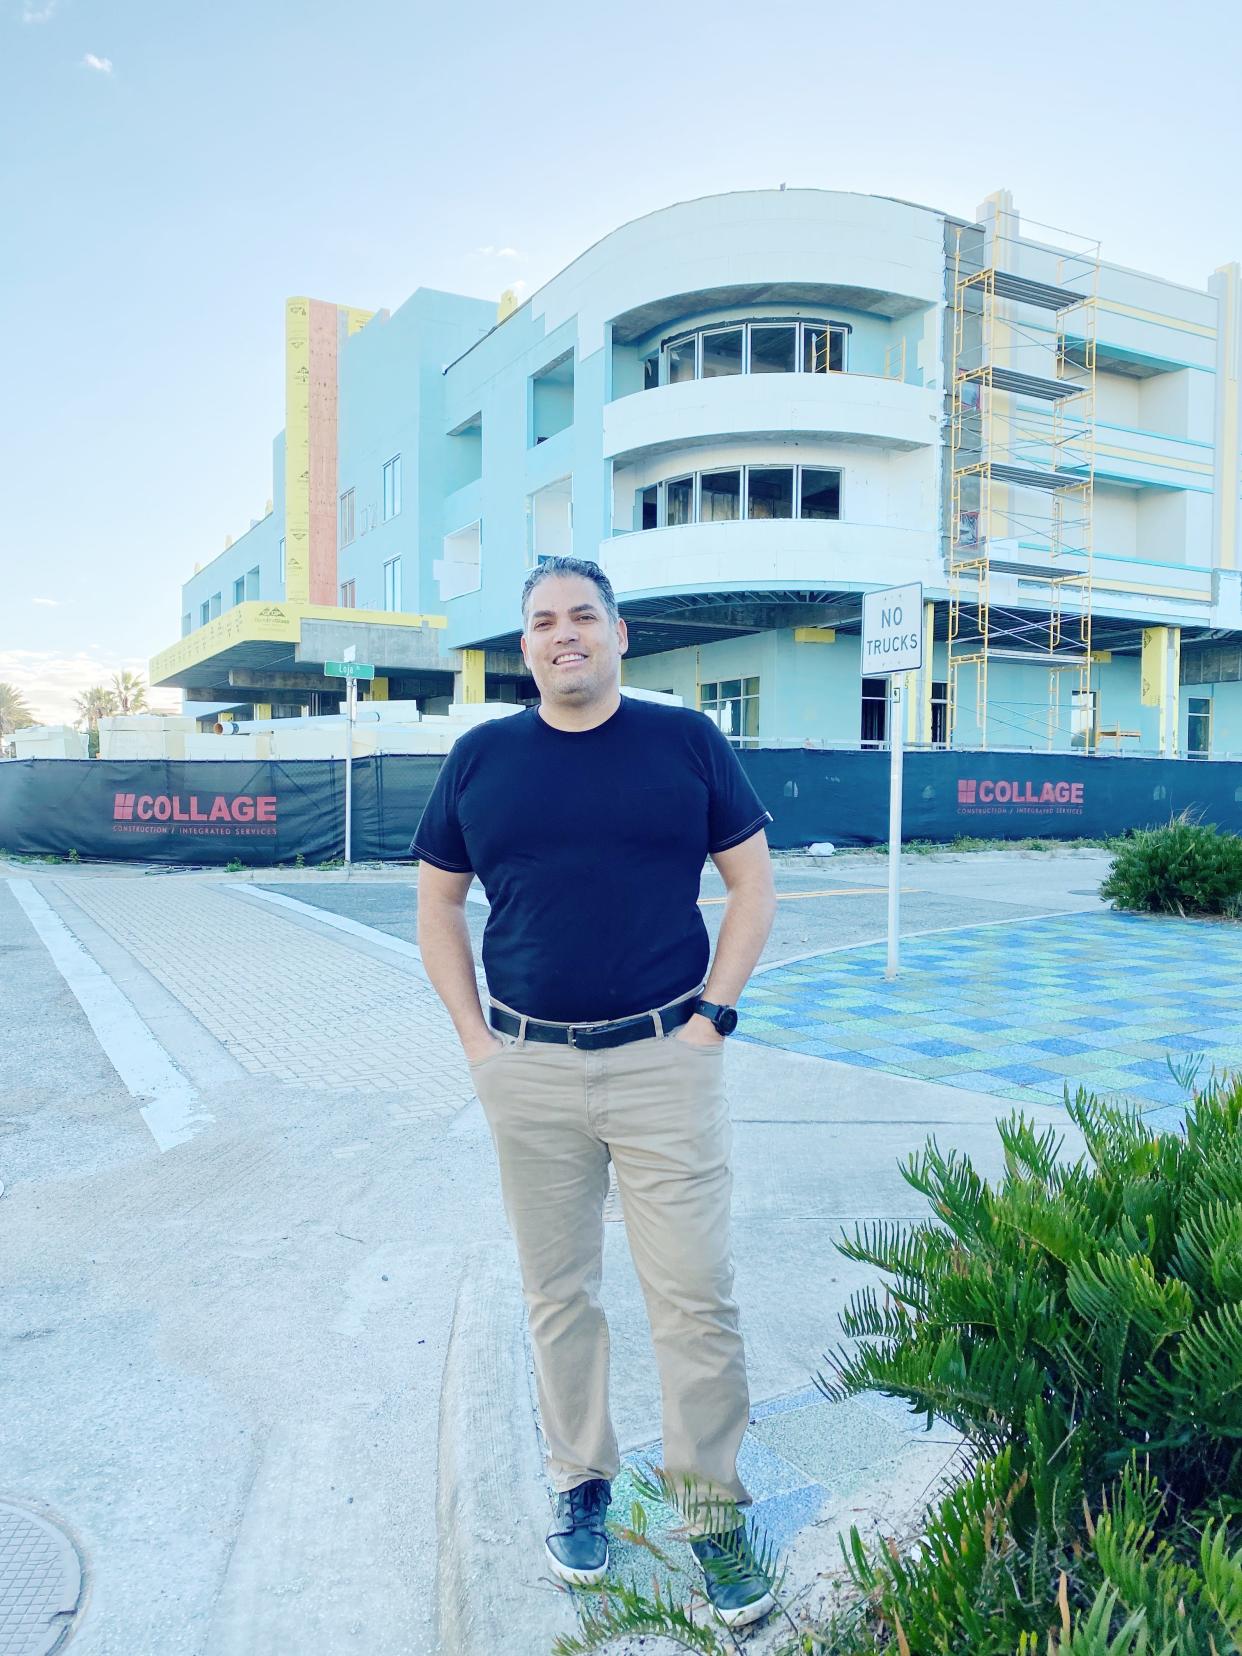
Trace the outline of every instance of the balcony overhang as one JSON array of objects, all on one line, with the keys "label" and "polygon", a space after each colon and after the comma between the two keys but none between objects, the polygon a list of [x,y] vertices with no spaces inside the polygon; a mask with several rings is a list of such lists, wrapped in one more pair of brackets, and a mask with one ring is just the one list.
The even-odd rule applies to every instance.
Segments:
[{"label": "balcony overhang", "polygon": [[870,314],[889,319],[898,319],[929,307],[927,297],[846,284],[793,282],[743,283],[689,290],[676,294],[658,297],[631,308],[612,318],[613,341],[626,345],[662,330],[680,326],[705,313],[734,308],[749,313],[767,306],[794,306],[820,314],[842,309]]},{"label": "balcony overhang", "polygon": [[379,676],[397,676],[453,669],[439,649],[439,633],[447,624],[446,617],[358,610],[327,606],[253,601],[239,604],[153,657],[149,666],[151,686],[214,691],[224,700],[239,687],[251,692],[247,700],[266,689],[339,690],[343,680],[325,678],[322,667],[327,660],[339,660],[352,645],[357,660],[373,664]]}]

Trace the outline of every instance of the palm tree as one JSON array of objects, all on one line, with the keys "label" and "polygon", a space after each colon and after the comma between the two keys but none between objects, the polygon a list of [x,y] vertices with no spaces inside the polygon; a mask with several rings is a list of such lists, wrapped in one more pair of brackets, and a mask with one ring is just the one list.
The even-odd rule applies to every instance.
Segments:
[{"label": "palm tree", "polygon": [[0,682],[0,737],[6,736],[17,730],[31,726],[36,722],[22,693],[14,686],[6,682]]},{"label": "palm tree", "polygon": [[117,696],[113,690],[103,686],[90,687],[83,695],[74,699],[79,714],[74,723],[81,725],[84,721],[89,731],[97,731],[99,718],[116,714],[118,710]]},{"label": "palm tree", "polygon": [[125,670],[112,676],[112,692],[117,704],[114,711],[124,714],[140,713],[147,710],[147,689],[140,676]]}]

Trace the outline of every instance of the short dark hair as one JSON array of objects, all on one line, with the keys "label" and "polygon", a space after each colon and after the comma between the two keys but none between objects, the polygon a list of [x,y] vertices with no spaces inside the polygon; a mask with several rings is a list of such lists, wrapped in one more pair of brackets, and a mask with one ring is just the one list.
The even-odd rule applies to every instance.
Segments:
[{"label": "short dark hair", "polygon": [[601,601],[610,621],[615,622],[619,619],[619,610],[613,589],[608,577],[596,562],[567,556],[547,556],[529,572],[524,583],[521,596],[521,611],[524,626],[530,597],[537,585],[545,578],[564,575],[581,576],[593,582],[599,592]]}]

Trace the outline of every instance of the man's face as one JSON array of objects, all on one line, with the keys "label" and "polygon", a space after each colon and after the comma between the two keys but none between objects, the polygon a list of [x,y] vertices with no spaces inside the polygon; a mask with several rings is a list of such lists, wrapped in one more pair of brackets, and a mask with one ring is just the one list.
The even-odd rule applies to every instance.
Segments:
[{"label": "man's face", "polygon": [[621,657],[629,646],[625,621],[610,622],[596,584],[584,575],[552,575],[539,582],[530,593],[521,644],[522,654],[544,701],[565,706],[588,705],[604,697],[619,685]]}]

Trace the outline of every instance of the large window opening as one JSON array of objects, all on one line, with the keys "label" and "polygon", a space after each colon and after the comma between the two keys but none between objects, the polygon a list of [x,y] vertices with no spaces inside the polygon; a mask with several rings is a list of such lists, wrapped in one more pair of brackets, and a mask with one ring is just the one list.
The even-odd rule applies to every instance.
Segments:
[{"label": "large window opening", "polygon": [[732,521],[740,518],[741,496],[741,469],[729,470],[702,474],[700,484],[700,521],[707,522]]},{"label": "large window opening", "polygon": [[483,434],[481,413],[475,413],[448,433],[447,476],[447,492],[454,492],[482,478],[482,446]]},{"label": "large window opening", "polygon": [[433,563],[433,575],[437,582],[440,601],[447,601],[479,589],[481,584],[481,522],[475,522],[444,537],[443,544],[443,557]]},{"label": "large window opening", "polygon": [[658,353],[650,353],[644,360],[644,388],[744,373],[843,372],[847,366],[849,325],[824,322],[784,322],[775,320],[710,327],[668,341]]},{"label": "large window opening", "polygon": [[948,681],[933,681],[932,688],[931,717],[931,741],[934,746],[948,746]]},{"label": "large window opening", "polygon": [[572,478],[565,477],[532,494],[529,499],[530,551],[529,563],[537,563],[548,557],[570,555],[572,551]]},{"label": "large window opening", "polygon": [[339,502],[339,546],[343,547],[352,543],[355,538],[355,490],[352,488],[341,494]]},{"label": "large window opening", "polygon": [[760,682],[758,676],[730,680],[705,682],[700,685],[699,707],[736,746],[756,746],[759,738],[759,704]]},{"label": "large window opening", "polygon": [[401,455],[396,455],[383,465],[383,518],[385,522],[401,512]]},{"label": "large window opening", "polygon": [[744,330],[740,327],[706,333],[702,335],[701,378],[707,378],[742,374]]},{"label": "large window opening", "polygon": [[787,467],[749,467],[747,471],[747,516],[752,519],[788,519],[793,517],[794,471]]},{"label": "large window opening", "polygon": [[402,606],[402,582],[401,557],[386,561],[383,566],[384,582],[384,607],[386,611],[393,612],[401,611]]},{"label": "large window opening", "polygon": [[574,419],[574,358],[571,350],[531,377],[531,446],[538,445],[571,426]]},{"label": "large window opening", "polygon": [[802,467],[734,467],[667,480],[664,484],[647,485],[638,492],[640,527],[644,530],[702,522],[771,519],[839,520],[841,515],[841,472],[835,469]]},{"label": "large window opening", "polygon": [[1212,703],[1210,698],[1190,697],[1188,701],[1187,757],[1204,758],[1210,756],[1211,742],[1211,715]]},{"label": "large window opening", "polygon": [[878,747],[884,744],[887,732],[888,682],[886,678],[864,678],[861,682],[861,714],[860,737],[863,747]]}]

